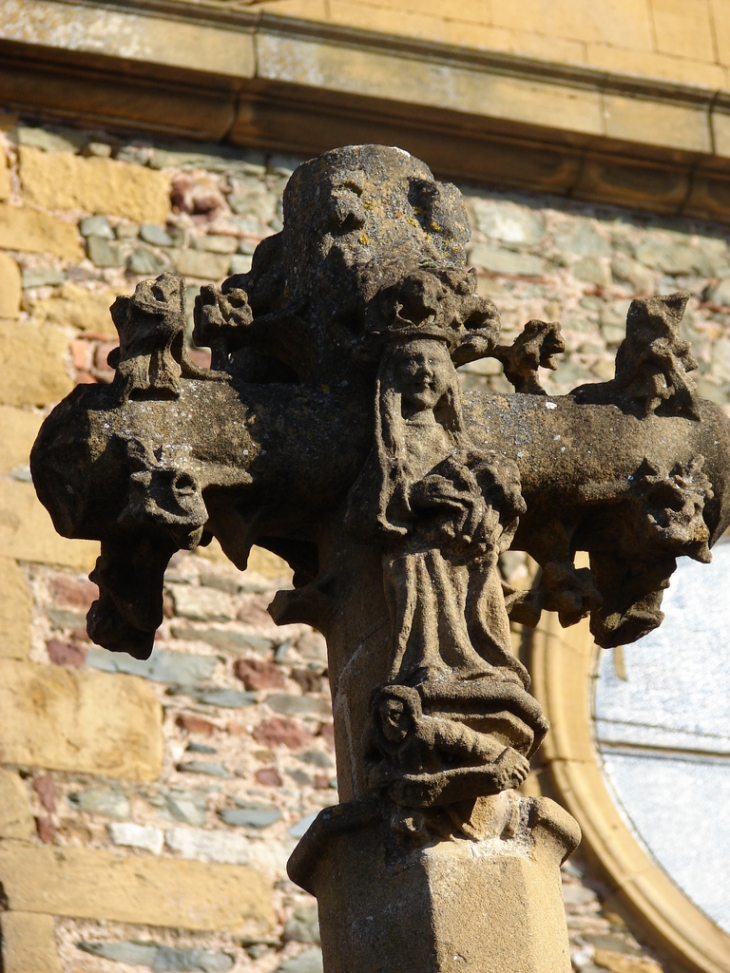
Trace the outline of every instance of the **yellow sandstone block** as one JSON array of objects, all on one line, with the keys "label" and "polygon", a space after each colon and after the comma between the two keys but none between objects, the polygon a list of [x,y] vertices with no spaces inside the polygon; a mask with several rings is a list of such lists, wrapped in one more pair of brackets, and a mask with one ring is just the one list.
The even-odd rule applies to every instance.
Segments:
[{"label": "yellow sandstone block", "polygon": [[694,107],[668,102],[652,101],[607,93],[604,97],[604,107],[606,126],[606,135],[611,138],[691,151],[711,153],[713,149],[705,106]]},{"label": "yellow sandstone block", "polygon": [[341,25],[433,41],[468,48],[496,51],[557,62],[584,63],[584,44],[557,38],[549,38],[530,31],[488,27],[485,23],[467,23],[468,18],[459,11],[449,15],[451,19],[425,15],[425,10],[418,13],[406,13],[399,10],[390,10],[386,4],[372,6],[352,0],[330,0],[330,14],[333,21]]},{"label": "yellow sandstone block", "polygon": [[72,390],[72,384],[65,367],[64,360],[68,347],[68,338],[60,329],[49,327],[41,329],[31,324],[0,320],[0,404],[16,406],[28,405],[43,406],[62,398]]},{"label": "yellow sandstone block", "polygon": [[0,659],[0,763],[86,773],[129,780],[154,780],[160,772],[163,752],[161,707],[150,684],[139,678],[126,675]]},{"label": "yellow sandstone block", "polygon": [[32,484],[11,479],[0,480],[0,550],[5,556],[24,561],[65,566],[87,572],[91,571],[99,554],[99,544],[93,541],[64,538],[55,531],[49,514],[36,497]]},{"label": "yellow sandstone block", "polygon": [[19,317],[22,288],[20,271],[16,261],[8,254],[0,253],[0,318],[13,319]]},{"label": "yellow sandstone block", "polygon": [[29,146],[20,146],[20,176],[24,196],[31,203],[51,210],[76,209],[128,218],[137,222],[165,223],[170,207],[170,178],[163,173],[137,165],[101,158],[83,158],[68,152],[47,153]]},{"label": "yellow sandstone block", "polygon": [[3,912],[1,920],[1,925],[3,952],[3,973],[62,973],[62,967],[58,952],[53,916],[21,912]]},{"label": "yellow sandstone block", "polygon": [[[730,0],[710,0],[713,30],[719,62],[726,67],[730,66]],[[730,79],[729,78],[724,87],[730,87]]]},{"label": "yellow sandstone block", "polygon": [[82,330],[99,332],[117,336],[109,310],[118,293],[110,290],[93,291],[72,282],[65,282],[54,296],[35,302],[31,308],[32,317],[40,324],[49,324],[61,327],[71,327]]},{"label": "yellow sandstone block", "polygon": [[17,467],[28,463],[31,448],[41,425],[43,416],[35,412],[4,405],[0,405],[0,428],[2,432],[0,439],[0,476],[4,475]]},{"label": "yellow sandstone block", "polygon": [[77,228],[73,223],[64,222],[44,213],[24,207],[12,206],[8,204],[0,204],[0,249],[4,249],[43,253],[52,253],[60,257],[78,261],[83,258],[84,252],[80,242]]},{"label": "yellow sandstone block", "polygon": [[492,5],[492,26],[534,31],[547,36],[647,51],[654,49],[648,6],[644,0],[604,0],[598,4],[593,0],[521,0],[521,3],[497,3]]},{"label": "yellow sandstone block", "polygon": [[0,200],[7,199],[11,192],[11,186],[10,171],[8,167],[7,160],[4,150],[0,145]]},{"label": "yellow sandstone block", "polygon": [[25,840],[33,838],[36,832],[35,824],[24,785],[17,772],[4,769],[0,769],[0,838],[6,839]]},{"label": "yellow sandstone block", "polygon": [[584,64],[585,59],[584,44],[559,38],[550,38],[531,32],[466,24],[456,21],[446,23],[444,37],[445,43],[483,50],[492,50],[524,57],[536,58],[556,63]]},{"label": "yellow sandstone block", "polygon": [[10,558],[0,556],[0,591],[3,595],[0,599],[0,657],[18,659],[27,659],[30,653],[31,641],[31,621],[32,597],[23,573],[17,563]]},{"label": "yellow sandstone block", "polygon": [[303,19],[323,22],[328,19],[325,0],[269,0],[271,1],[262,3],[255,8],[268,14],[286,17],[294,17]]},{"label": "yellow sandstone block", "polygon": [[714,63],[715,59],[709,0],[651,0],[652,11],[658,52],[679,57]]},{"label": "yellow sandstone block", "polygon": [[619,74],[626,74],[722,89],[725,82],[725,73],[719,65],[654,53],[630,51],[599,45],[588,45],[586,49],[587,64],[591,67]]},{"label": "yellow sandstone block", "polygon": [[224,929],[235,932],[248,928],[268,928],[274,921],[271,886],[261,875],[248,867],[182,860],[165,857],[142,856],[74,847],[54,848],[25,845],[14,842],[0,842],[0,878],[11,910],[204,931]]},{"label": "yellow sandstone block", "polygon": [[444,21],[463,21],[488,26],[491,22],[490,0],[465,0],[457,4],[446,3],[442,0],[353,0],[353,5],[362,7],[365,9],[377,7],[389,10],[395,15],[416,13]]}]

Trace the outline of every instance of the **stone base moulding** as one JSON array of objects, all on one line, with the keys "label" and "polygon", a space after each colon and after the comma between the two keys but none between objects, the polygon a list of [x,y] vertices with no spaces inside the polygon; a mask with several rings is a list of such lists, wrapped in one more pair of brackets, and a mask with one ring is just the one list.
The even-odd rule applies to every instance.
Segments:
[{"label": "stone base moulding", "polygon": [[569,973],[571,968],[560,879],[560,864],[578,844],[581,834],[573,818],[548,798],[515,798],[506,792],[485,801],[485,832],[494,832],[479,840],[433,841],[421,848],[405,848],[397,841],[377,802],[354,802],[321,811],[289,861],[289,877],[317,897],[325,968],[333,973],[454,973],[467,969],[476,973]]},{"label": "stone base moulding", "polygon": [[641,846],[619,812],[608,789],[593,738],[591,707],[592,691],[600,649],[594,644],[585,621],[570,629],[561,629],[556,616],[551,612],[534,632],[531,653],[532,689],[552,724],[543,750],[557,798],[577,820],[583,832],[582,850],[600,866],[626,916],[635,921],[656,947],[694,973],[728,973],[730,969],[730,938],[691,902]]}]

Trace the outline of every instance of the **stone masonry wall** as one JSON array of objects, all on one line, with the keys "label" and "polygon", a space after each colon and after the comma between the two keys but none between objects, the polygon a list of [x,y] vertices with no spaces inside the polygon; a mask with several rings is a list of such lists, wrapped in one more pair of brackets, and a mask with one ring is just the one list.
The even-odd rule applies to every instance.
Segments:
[{"label": "stone masonry wall", "polygon": [[[95,648],[84,633],[84,616],[96,589],[85,577],[95,561],[96,544],[57,537],[29,482],[28,451],[45,413],[78,382],[109,382],[113,374],[105,361],[116,340],[107,308],[117,293],[131,293],[137,281],[173,266],[188,278],[190,299],[201,283],[248,270],[256,242],[281,227],[280,194],[297,159],[48,127],[0,114],[0,839],[0,900],[4,973],[123,973],[129,969],[317,973],[321,968],[314,901],[286,879],[284,863],[312,814],[337,801],[325,646],[322,637],[301,624],[277,628],[264,610],[277,587],[290,583],[285,563],[257,549],[246,573],[233,569],[216,546],[174,556],[166,578],[165,619],[152,660],[142,663]],[[693,294],[685,321],[697,357],[701,394],[727,406],[730,401],[730,250],[721,227],[465,187],[475,237],[468,259],[478,270],[480,290],[499,304],[507,338],[529,318],[561,319],[569,351],[546,383],[554,393],[609,376],[631,297],[685,288]],[[564,868],[564,892],[576,970],[657,973],[665,968],[628,931],[579,855]],[[464,383],[509,391],[496,361],[463,367]]]}]

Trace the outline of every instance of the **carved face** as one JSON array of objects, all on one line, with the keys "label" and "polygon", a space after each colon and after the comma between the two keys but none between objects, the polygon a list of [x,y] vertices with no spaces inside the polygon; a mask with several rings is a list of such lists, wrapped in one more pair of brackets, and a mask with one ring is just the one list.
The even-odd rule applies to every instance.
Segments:
[{"label": "carved face", "polygon": [[379,712],[383,734],[387,740],[393,743],[401,743],[407,735],[411,721],[410,715],[403,701],[392,697],[384,699],[380,704]]},{"label": "carved face", "polygon": [[406,404],[416,411],[421,411],[434,408],[449,388],[453,370],[453,365],[445,345],[436,340],[414,340],[404,347],[395,367],[396,386]]}]

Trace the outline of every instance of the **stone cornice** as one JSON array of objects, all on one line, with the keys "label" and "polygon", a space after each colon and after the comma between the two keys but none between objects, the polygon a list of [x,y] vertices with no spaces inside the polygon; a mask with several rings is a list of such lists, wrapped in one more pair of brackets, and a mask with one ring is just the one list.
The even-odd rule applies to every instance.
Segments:
[{"label": "stone cornice", "polygon": [[730,93],[486,51],[473,50],[230,7],[214,0],[194,4],[180,0],[118,0],[114,3],[62,0],[0,0],[0,101],[22,110],[89,123],[156,131],[304,153],[318,152],[337,142],[392,141],[428,159],[441,175],[523,187],[664,212],[730,220]]}]

